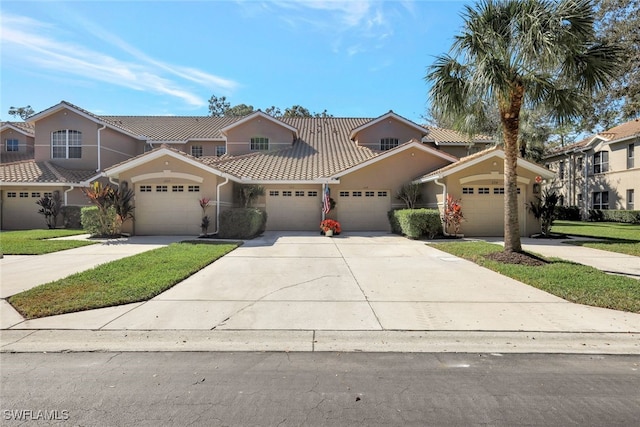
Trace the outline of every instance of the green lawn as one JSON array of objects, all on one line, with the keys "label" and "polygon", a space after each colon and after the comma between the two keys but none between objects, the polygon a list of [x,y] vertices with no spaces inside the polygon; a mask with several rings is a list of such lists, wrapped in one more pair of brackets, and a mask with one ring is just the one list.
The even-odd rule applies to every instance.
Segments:
[{"label": "green lawn", "polygon": [[543,266],[530,266],[500,263],[484,257],[490,253],[502,251],[502,246],[483,242],[448,242],[444,243],[431,244],[435,248],[469,260],[494,271],[545,291],[569,301],[587,305],[631,312],[640,313],[640,280],[627,277],[606,274],[594,268],[558,259],[547,259],[548,263]]},{"label": "green lawn", "polygon": [[229,252],[236,248],[238,244],[174,243],[168,246],[100,265],[94,268],[56,281],[41,285],[10,297],[8,300],[16,310],[28,319],[112,306],[148,300],[173,286]]},{"label": "green lawn", "polygon": [[570,241],[571,244],[636,256],[640,256],[640,224],[615,223],[609,222],[594,222],[560,221],[554,221],[552,232],[570,235],[606,239],[606,241]]},{"label": "green lawn", "polygon": [[82,230],[56,229],[35,229],[33,230],[9,231],[2,231],[0,234],[0,251],[5,255],[39,255],[94,244],[98,242],[83,240],[46,240],[58,237],[63,237],[83,234],[87,233]]}]

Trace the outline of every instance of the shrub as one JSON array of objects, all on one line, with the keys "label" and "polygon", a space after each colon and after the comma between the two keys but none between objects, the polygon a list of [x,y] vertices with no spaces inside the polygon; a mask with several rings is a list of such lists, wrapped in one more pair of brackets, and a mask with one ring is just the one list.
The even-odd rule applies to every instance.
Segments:
[{"label": "shrub", "polygon": [[545,190],[542,196],[536,196],[535,200],[526,204],[529,210],[540,223],[541,233],[544,236],[549,236],[553,223],[556,218],[555,216],[556,208],[559,198],[556,192],[547,190]]},{"label": "shrub", "polygon": [[640,224],[640,211],[624,210],[601,210],[600,213],[601,221],[627,223]]},{"label": "shrub", "polygon": [[556,219],[560,220],[579,221],[581,220],[581,216],[579,207],[575,206],[555,206],[555,215]]},{"label": "shrub", "polygon": [[252,238],[262,233],[265,229],[267,218],[266,212],[256,208],[233,208],[223,211],[220,215],[220,224],[218,236],[221,238],[242,239],[247,239]]},{"label": "shrub", "polygon": [[389,215],[392,231],[399,230],[399,234],[407,236],[408,238],[415,239],[425,236],[428,238],[432,238],[442,233],[442,224],[440,216],[440,212],[436,209],[402,209],[400,210],[389,211]]},{"label": "shrub", "polygon": [[90,233],[92,237],[104,237],[117,235],[120,226],[115,208],[112,205],[105,210],[100,209],[96,206],[90,206],[81,208],[81,219],[82,227],[86,232]]},{"label": "shrub", "polygon": [[61,209],[62,218],[64,227],[70,229],[78,229],[82,228],[81,217],[81,206],[63,206]]},{"label": "shrub", "polygon": [[36,200],[36,204],[41,207],[38,211],[38,213],[44,215],[46,223],[49,229],[52,229],[56,227],[57,219],[60,209],[62,202],[60,198],[59,191],[55,191],[51,197],[45,196],[37,201]]}]

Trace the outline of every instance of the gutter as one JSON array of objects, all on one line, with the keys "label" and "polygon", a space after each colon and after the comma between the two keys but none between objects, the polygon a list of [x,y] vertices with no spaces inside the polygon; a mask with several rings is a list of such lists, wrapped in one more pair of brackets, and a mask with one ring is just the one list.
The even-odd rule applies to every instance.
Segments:
[{"label": "gutter", "polygon": [[106,128],[106,124],[101,127],[103,128],[99,128],[97,132],[97,167],[96,172],[100,172],[101,170],[101,131],[105,129]]},{"label": "gutter", "polygon": [[224,182],[221,183],[217,185],[216,190],[216,229],[214,233],[212,234],[216,235],[219,233],[220,207],[220,191],[221,187],[225,185],[229,182],[229,178],[227,177],[226,177]]},{"label": "gutter", "polygon": [[72,184],[69,189],[64,191],[64,205],[67,206],[68,204],[68,193],[76,188]]}]

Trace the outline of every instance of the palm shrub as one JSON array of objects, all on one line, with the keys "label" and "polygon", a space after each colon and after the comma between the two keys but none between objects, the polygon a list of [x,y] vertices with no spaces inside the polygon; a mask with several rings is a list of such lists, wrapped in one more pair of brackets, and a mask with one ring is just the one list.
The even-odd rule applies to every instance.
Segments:
[{"label": "palm shrub", "polygon": [[519,230],[517,194],[517,162],[519,150],[520,113],[524,109],[548,108],[551,118],[561,123],[580,116],[596,91],[606,88],[616,75],[622,53],[618,46],[607,45],[597,40],[595,31],[593,6],[591,0],[480,0],[474,7],[466,6],[463,14],[464,22],[462,32],[455,37],[450,54],[439,56],[424,78],[432,84],[429,94],[433,112],[459,130],[473,135],[488,118],[492,110],[498,109],[505,155],[504,168],[505,205],[504,252],[522,252]]},{"label": "palm shrub", "polygon": [[259,197],[264,195],[265,191],[263,186],[251,184],[242,184],[236,187],[237,191],[238,198],[242,207],[247,208],[251,207],[252,203]]},{"label": "palm shrub", "polygon": [[93,236],[99,236],[103,237],[120,235],[122,224],[128,219],[133,218],[133,213],[134,207],[132,203],[134,192],[128,188],[128,184],[125,180],[115,189],[108,184],[103,186],[99,181],[95,181],[86,189],[82,189],[84,193],[97,210],[82,210],[81,215],[81,220],[83,228]]},{"label": "palm shrub", "polygon": [[556,192],[547,190],[544,190],[542,197],[536,196],[535,201],[529,202],[527,206],[529,210],[540,223],[541,233],[544,236],[549,236],[551,233],[551,229],[556,218],[556,208],[559,198]]},{"label": "palm shrub", "polygon": [[36,201],[36,204],[42,207],[37,211],[45,217],[45,221],[49,229],[52,229],[56,227],[57,219],[62,203],[60,196],[59,191],[54,191],[51,197],[45,196]]}]

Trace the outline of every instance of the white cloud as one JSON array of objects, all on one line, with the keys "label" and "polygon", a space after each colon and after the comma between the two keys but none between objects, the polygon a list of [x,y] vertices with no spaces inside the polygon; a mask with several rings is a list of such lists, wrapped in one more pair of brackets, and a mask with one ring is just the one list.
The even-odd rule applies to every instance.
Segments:
[{"label": "white cloud", "polygon": [[123,40],[86,20],[76,17],[89,34],[119,49],[122,54],[120,58],[102,53],[85,45],[64,40],[64,32],[59,30],[53,25],[22,16],[2,14],[0,38],[3,50],[3,60],[12,59],[17,63],[22,62],[66,75],[74,75],[87,80],[92,80],[142,91],[149,91],[177,98],[194,107],[202,107],[207,105],[207,101],[189,89],[189,82],[214,90],[231,91],[237,87],[239,83],[194,68],[171,64],[152,58]]}]

